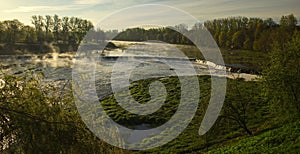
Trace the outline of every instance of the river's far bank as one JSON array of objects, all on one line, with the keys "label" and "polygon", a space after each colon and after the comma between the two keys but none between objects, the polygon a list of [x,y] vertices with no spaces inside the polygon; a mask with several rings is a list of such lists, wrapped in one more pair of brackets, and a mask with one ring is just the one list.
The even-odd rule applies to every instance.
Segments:
[{"label": "river's far bank", "polygon": [[73,46],[69,44],[55,43],[41,42],[43,43],[24,43],[6,44],[0,44],[0,55],[17,55],[36,54],[45,54],[53,52],[57,52],[62,53],[76,51],[76,46]]}]

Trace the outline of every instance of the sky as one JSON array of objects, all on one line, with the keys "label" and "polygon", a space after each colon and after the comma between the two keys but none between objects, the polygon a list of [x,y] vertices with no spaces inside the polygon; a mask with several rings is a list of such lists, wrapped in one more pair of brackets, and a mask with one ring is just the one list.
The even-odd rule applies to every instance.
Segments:
[{"label": "sky", "polygon": [[[121,0],[50,0],[25,0],[27,1],[21,0],[0,0],[1,4],[0,9],[1,12],[0,21],[16,19],[28,25],[31,25],[31,16],[36,15],[52,15],[56,14],[60,16],[75,16],[92,21],[95,25],[102,22],[105,19],[111,19],[107,22],[112,25],[106,25],[112,29],[121,29],[129,25],[123,23],[150,24],[172,25],[189,18],[173,12],[175,8],[191,15],[201,22],[218,18],[231,17],[236,16],[257,17],[266,18],[270,17],[277,21],[279,20],[282,15],[287,15],[293,13],[299,21],[300,17],[300,0]],[[161,7],[154,8],[146,6],[134,8],[134,6],[144,4],[157,4],[166,5],[172,7],[171,12],[160,10],[165,8]],[[152,15],[148,15],[150,11]],[[129,9],[133,7],[134,9]]]}]

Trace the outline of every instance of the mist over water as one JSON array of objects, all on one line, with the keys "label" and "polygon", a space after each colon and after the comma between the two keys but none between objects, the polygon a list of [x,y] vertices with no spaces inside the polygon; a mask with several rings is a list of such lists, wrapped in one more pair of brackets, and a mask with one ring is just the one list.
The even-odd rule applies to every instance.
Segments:
[{"label": "mist over water", "polygon": [[[175,76],[174,70],[178,69],[183,70],[186,66],[184,62],[188,60],[182,52],[173,52],[177,49],[171,45],[159,42],[127,42],[117,41],[113,43],[118,45],[122,44],[128,47],[124,48],[119,48],[111,50],[99,51],[89,51],[94,55],[103,53],[106,55],[102,55],[97,59],[95,77],[97,86],[108,86],[111,81],[111,74],[113,66],[117,60],[123,58],[125,61],[121,68],[117,70],[120,77],[126,72],[131,70],[131,74],[130,78],[131,82],[146,78],[162,77],[167,76]],[[83,55],[79,55],[74,53],[59,53],[53,48],[53,52],[42,55],[0,55],[0,69],[2,72],[0,75],[7,74],[20,75],[29,70],[29,71],[38,72],[43,71],[45,77],[44,81],[63,81],[72,79],[72,69],[75,63],[76,62],[89,64],[90,60]],[[197,75],[210,75],[211,71],[216,71],[227,68],[203,61],[196,60],[198,61],[191,62]],[[177,68],[172,68],[164,63],[164,61],[169,59],[173,59],[172,61]],[[254,79],[257,76],[246,74],[238,74],[248,80]],[[127,66],[131,63],[140,63],[132,70]],[[209,70],[208,65],[214,66],[215,70]],[[227,76],[232,78],[235,73],[228,73]],[[183,72],[183,75],[193,75],[187,73]],[[107,92],[103,92],[103,96],[107,94]]]}]

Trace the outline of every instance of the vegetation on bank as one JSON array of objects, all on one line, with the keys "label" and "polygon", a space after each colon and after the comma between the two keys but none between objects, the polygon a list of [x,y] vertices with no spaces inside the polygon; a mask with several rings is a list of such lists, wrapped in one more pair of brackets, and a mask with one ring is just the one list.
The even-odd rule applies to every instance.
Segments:
[{"label": "vegetation on bank", "polygon": [[300,122],[298,121],[294,122],[288,123],[282,123],[278,126],[262,132],[254,136],[249,136],[236,141],[236,143],[230,145],[226,145],[223,147],[214,149],[208,152],[209,154],[216,153],[272,153],[298,153],[300,149],[300,126],[299,128]]},{"label": "vegetation on bank", "polygon": [[13,54],[36,53],[44,53],[53,52],[53,45],[58,50],[55,52],[60,52],[77,51],[78,46],[85,36],[88,31],[93,28],[93,24],[90,21],[75,17],[63,17],[61,18],[57,15],[52,16],[46,15],[45,17],[41,16],[37,16],[33,15],[32,18],[32,26],[25,25],[16,19],[12,20],[8,20],[0,22],[0,54]]},{"label": "vegetation on bank", "polygon": [[71,90],[70,84],[61,82],[59,86],[49,83],[45,84],[43,81],[43,74],[34,74],[29,71],[26,75],[18,77],[7,75],[3,79],[5,83],[4,87],[1,87],[0,92],[0,149],[1,153],[99,153],[99,151],[106,153],[113,153],[115,148],[103,142],[91,133],[82,121],[76,109]]},{"label": "vegetation on bank", "polygon": [[[199,81],[201,90],[200,95],[201,97],[197,111],[191,123],[177,138],[163,146],[150,150],[144,151],[140,151],[140,153],[183,153],[199,151],[205,152],[207,150],[219,144],[235,138],[239,136],[244,136],[256,134],[265,121],[272,116],[269,111],[265,109],[266,105],[259,96],[260,92],[257,82],[246,82],[242,80],[234,80],[228,79],[228,83],[225,103],[220,116],[213,128],[204,136],[199,136],[199,128],[207,107],[210,97],[210,85],[211,83],[210,76],[200,76]],[[180,89],[180,83],[178,77],[170,77],[172,78],[149,79],[143,80],[132,84],[131,88],[131,94],[135,100],[141,103],[147,102],[150,98],[147,91],[149,84],[155,81],[161,81],[165,86],[168,93],[165,103],[158,111],[153,114],[141,116],[130,113],[120,107],[112,96],[102,102],[102,104],[107,114],[115,121],[130,128],[134,128],[134,126],[144,124],[154,127],[160,126],[169,120],[174,114],[180,102],[180,96],[182,92]],[[151,138],[144,141],[145,143],[150,142],[156,138]],[[187,76],[184,80],[190,80]]]},{"label": "vegetation on bank", "polygon": [[106,40],[140,41],[155,40],[173,44],[178,44],[193,45],[193,42],[188,38],[193,38],[200,39],[193,35],[203,32],[203,25],[209,31],[220,48],[234,50],[247,50],[263,52],[269,52],[272,48],[272,44],[278,41],[280,45],[289,40],[294,31],[299,31],[299,26],[297,26],[297,20],[293,14],[282,16],[279,24],[275,22],[270,18],[264,20],[260,18],[234,17],[213,20],[204,22],[204,24],[197,23],[192,27],[182,24],[172,27],[152,28],[148,29],[140,28],[130,28],[120,32],[117,30],[104,31],[100,29],[96,29],[90,21],[75,17],[60,17],[56,15],[52,16],[48,15],[44,16],[32,16],[32,26],[25,25],[17,20],[8,20],[0,22],[0,54],[13,54],[31,52],[52,52],[46,48],[50,43],[58,48],[58,52],[67,52],[76,51],[81,42],[87,42],[102,43]]},{"label": "vegetation on bank", "polygon": [[[264,63],[269,60],[268,54],[263,52],[250,50],[228,49],[220,49],[225,65],[234,69],[235,69],[235,72],[239,70],[244,70],[241,72],[245,71],[245,73],[258,74],[262,71]],[[184,53],[187,57],[192,58],[201,59],[205,59],[197,47],[190,45],[177,45],[177,48]]]},{"label": "vegetation on bank", "polygon": [[134,28],[128,29],[122,32],[114,38],[115,40],[134,41],[138,41],[157,40],[173,44],[181,44],[194,45],[189,38],[202,39],[195,35],[200,35],[204,27],[209,31],[220,48],[229,49],[247,50],[251,50],[263,52],[269,52],[272,48],[272,44],[275,42],[279,42],[279,44],[282,44],[288,40],[295,30],[298,31],[300,30],[299,26],[297,26],[297,20],[292,13],[291,15],[282,16],[278,25],[272,18],[269,18],[264,20],[260,18],[234,17],[213,20],[204,22],[204,24],[198,23],[189,28],[183,24],[177,25],[173,27],[156,28],[146,30],[142,28]]}]

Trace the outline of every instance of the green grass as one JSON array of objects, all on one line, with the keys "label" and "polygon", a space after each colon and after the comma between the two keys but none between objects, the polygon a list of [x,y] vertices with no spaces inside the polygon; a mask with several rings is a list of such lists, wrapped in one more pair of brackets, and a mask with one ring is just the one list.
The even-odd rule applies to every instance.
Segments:
[{"label": "green grass", "polygon": [[[10,76],[5,77],[6,85],[2,92],[7,94],[2,96],[3,106],[14,111],[22,111],[18,113],[28,113],[29,117],[11,112],[7,112],[13,122],[11,126],[18,128],[22,128],[22,134],[17,134],[24,142],[9,150],[14,153],[18,149],[27,153],[35,153],[43,151],[52,151],[52,153],[59,153],[58,148],[53,150],[53,147],[58,147],[65,150],[61,153],[72,153],[81,149],[81,153],[187,153],[297,153],[300,149],[300,120],[292,120],[287,117],[277,115],[270,110],[269,104],[264,101],[261,97],[260,82],[256,81],[245,81],[241,79],[228,79],[227,84],[226,98],[222,109],[221,114],[212,128],[204,136],[199,136],[198,131],[210,98],[210,90],[211,80],[210,76],[199,76],[198,79],[200,87],[200,101],[195,115],[187,128],[178,136],[173,140],[163,146],[148,150],[142,151],[131,151],[115,148],[105,143],[93,136],[93,133],[88,131],[77,112],[75,106],[72,102],[72,92],[66,89],[66,94],[62,100],[59,95],[48,95],[55,93],[57,89],[53,87],[43,88],[39,86],[40,81],[26,76],[17,78]],[[165,104],[159,110],[152,114],[142,116],[128,112],[118,105],[114,96],[109,96],[101,102],[106,112],[114,121],[127,127],[131,128],[138,124],[147,123],[152,127],[156,127],[163,124],[173,116],[178,107],[180,95],[187,93],[191,95],[198,95],[189,91],[181,91],[178,77],[166,77],[147,79],[133,82],[129,88],[129,92],[134,99],[140,103],[145,103],[150,100],[149,85],[155,81],[159,81],[165,85],[167,93]],[[233,111],[228,107],[237,105],[242,102],[246,102],[247,108],[244,116],[247,120],[247,124],[253,135],[248,135],[244,129],[239,126],[237,122],[222,117],[229,111]],[[95,125],[101,120],[101,114],[96,107],[91,106],[91,110],[86,110]],[[103,136],[106,137],[115,137],[113,134],[118,133],[113,127],[107,128],[102,127],[101,131],[109,131],[113,136]],[[67,123],[74,122],[74,125],[51,125],[55,121]],[[150,138],[142,141],[142,143],[155,142],[156,138]],[[189,81],[189,84],[197,84],[191,81],[191,77],[183,77],[182,80]],[[130,100],[123,94],[127,94],[121,89],[119,95],[124,96],[123,100]],[[45,102],[53,103],[53,105],[46,105]],[[10,130],[12,127],[2,127]],[[19,89],[18,81],[21,85]],[[61,105],[56,102],[62,102]],[[38,121],[43,119],[47,121]]]},{"label": "green grass", "polygon": [[281,127],[269,130],[255,136],[246,137],[233,144],[229,145],[209,151],[208,153],[212,154],[213,153],[299,153],[300,149],[300,121],[299,121],[291,123],[287,123]]},{"label": "green grass", "polygon": [[[263,62],[268,60],[267,55],[267,53],[258,51],[244,50],[233,50],[221,49],[221,53],[223,57],[225,64],[241,66],[247,67],[247,68],[255,70],[261,70],[263,65]],[[186,45],[177,45],[178,49],[180,49],[184,54],[190,58],[204,59],[203,55],[199,51],[199,49],[194,46]]]},{"label": "green grass", "polygon": [[[202,153],[210,151],[215,153],[230,152],[246,152],[250,152],[255,148],[254,152],[268,152],[268,149],[273,150],[289,151],[293,152],[300,147],[291,143],[299,144],[299,122],[289,124],[285,124],[281,128],[282,119],[277,117],[269,110],[269,106],[261,98],[259,87],[259,82],[228,79],[227,89],[225,103],[222,109],[221,116],[228,108],[228,104],[237,103],[244,101],[249,101],[247,108],[247,112],[245,115],[247,119],[247,125],[254,135],[249,135],[234,121],[224,118],[220,116],[212,128],[204,136],[199,136],[198,131],[210,98],[210,76],[200,76],[198,78],[201,90],[200,94],[201,98],[195,115],[188,127],[176,138],[170,142],[160,147],[144,151],[132,152],[135,153]],[[146,123],[153,127],[161,125],[170,119],[174,115],[179,103],[180,93],[180,84],[177,77],[162,78],[149,79],[133,82],[130,87],[130,93],[134,99],[140,103],[145,103],[151,99],[148,90],[149,84],[155,81],[160,81],[165,85],[168,94],[164,105],[156,112],[152,114],[143,116],[137,115],[129,112],[120,107],[114,98],[114,96],[110,96],[102,102],[105,110],[112,119],[118,123],[131,128],[135,125]],[[156,140],[150,138],[144,142],[150,142]],[[184,80],[190,80],[187,76]],[[129,98],[124,98],[125,100]]]},{"label": "green grass", "polygon": [[241,65],[250,68],[250,69],[261,70],[264,62],[265,61],[269,58],[267,58],[267,53],[257,51],[245,50],[228,50],[222,49],[221,52],[223,56],[224,61],[226,64],[237,65]]},{"label": "green grass", "polygon": [[[108,97],[107,99],[103,100],[102,104],[105,110],[110,117],[115,121],[120,124],[130,127],[134,126],[139,124],[146,123],[154,127],[158,126],[164,123],[169,120],[176,111],[180,101],[180,88],[179,79],[175,77],[170,78],[162,78],[142,80],[137,82],[132,83],[130,87],[130,92],[133,98],[138,102],[142,104],[148,102],[151,98],[148,90],[150,83],[155,81],[159,81],[163,83],[167,88],[167,96],[166,101],[159,110],[152,114],[146,116],[142,116],[135,114],[133,114],[127,111],[120,106],[118,104],[113,96]],[[122,97],[127,93],[123,92],[118,95],[126,101],[130,101],[129,97]]]}]

